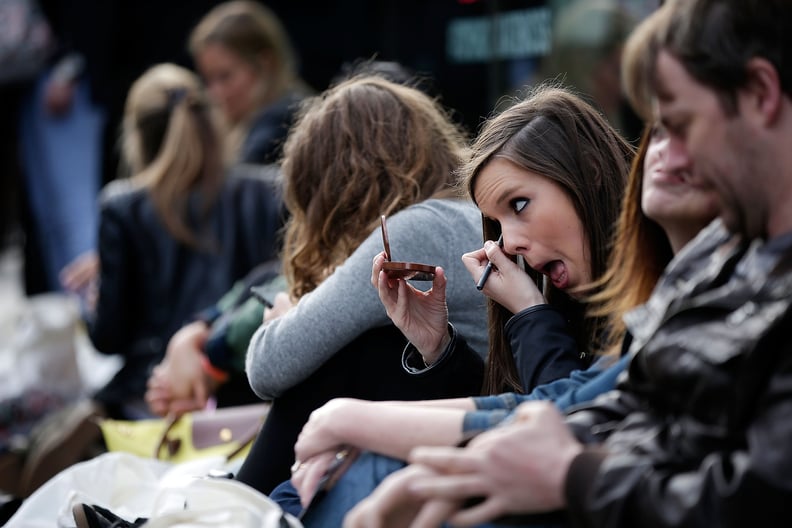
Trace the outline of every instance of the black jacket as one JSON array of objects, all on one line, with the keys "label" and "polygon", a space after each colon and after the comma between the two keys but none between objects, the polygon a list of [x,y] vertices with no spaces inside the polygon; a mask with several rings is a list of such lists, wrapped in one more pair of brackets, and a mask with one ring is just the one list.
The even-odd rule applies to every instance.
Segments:
[{"label": "black jacket", "polygon": [[567,417],[580,440],[592,445],[574,460],[566,479],[568,508],[576,525],[610,527],[670,527],[749,526],[757,521],[763,526],[792,526],[792,346],[792,233],[765,243],[745,244],[728,235],[717,220],[673,261],[647,304],[628,314],[626,321],[635,338],[630,353],[636,353],[619,388]]},{"label": "black jacket", "polygon": [[510,318],[505,327],[511,350],[524,392],[529,393],[536,387],[568,376],[574,370],[587,368],[590,364],[590,356],[579,348],[571,332],[570,326],[564,315],[550,304],[541,304],[521,311]]},{"label": "black jacket", "polygon": [[274,400],[264,425],[245,463],[239,471],[238,479],[268,495],[276,485],[289,478],[291,465],[294,461],[294,445],[311,412],[334,398],[347,397],[374,401],[393,400],[422,400],[473,396],[479,393],[483,376],[483,361],[472,349],[441,361],[417,375],[400,367],[399,362],[407,341],[396,326],[389,325],[368,330],[337,352],[306,380],[291,388]]},{"label": "black jacket", "polygon": [[[100,209],[99,252],[101,265],[99,299],[93,319],[89,321],[89,333],[94,346],[102,353],[123,355],[125,364],[118,376],[96,396],[98,400],[109,405],[143,396],[150,368],[162,359],[169,338],[199,310],[213,303],[253,267],[278,255],[278,238],[284,217],[277,179],[260,171],[257,177],[249,169],[244,176],[233,172],[225,182],[205,225],[214,248],[210,250],[196,250],[174,239],[164,227],[147,192],[126,179],[113,182],[102,191]],[[191,210],[197,210],[198,195],[190,196]]]},{"label": "black jacket", "polygon": [[244,163],[260,164],[277,162],[282,152],[282,147],[287,137],[288,132],[294,121],[301,102],[307,96],[302,91],[295,90],[286,94],[279,99],[260,111],[252,121],[239,153],[239,162]]},{"label": "black jacket", "polygon": [[[581,351],[572,335],[568,322],[562,314],[550,304],[542,304],[525,309],[509,319],[504,329],[517,370],[524,394],[528,394],[536,387],[568,376],[574,370],[587,368],[590,363],[590,357]],[[453,325],[449,325],[453,332],[451,341],[436,363],[428,368],[424,366],[420,353],[411,345],[405,348],[402,359],[402,365],[404,370],[414,375],[423,375],[442,366],[442,370],[455,369],[479,372],[483,382],[483,364],[479,354],[470,347],[462,336],[457,333]]]}]

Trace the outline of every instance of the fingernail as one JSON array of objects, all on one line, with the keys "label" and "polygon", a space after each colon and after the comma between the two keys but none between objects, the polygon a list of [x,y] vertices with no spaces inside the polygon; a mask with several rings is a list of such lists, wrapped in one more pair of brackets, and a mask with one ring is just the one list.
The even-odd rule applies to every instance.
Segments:
[{"label": "fingernail", "polygon": [[488,239],[485,243],[485,249],[490,249],[495,246],[495,243],[493,241],[489,240]]}]

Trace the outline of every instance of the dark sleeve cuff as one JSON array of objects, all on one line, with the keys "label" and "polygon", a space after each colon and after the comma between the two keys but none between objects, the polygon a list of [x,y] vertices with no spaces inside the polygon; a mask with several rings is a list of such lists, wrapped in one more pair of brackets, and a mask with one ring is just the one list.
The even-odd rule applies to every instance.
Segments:
[{"label": "dark sleeve cuff", "polygon": [[508,333],[511,327],[513,327],[521,318],[526,317],[537,312],[547,311],[551,313],[554,313],[561,317],[561,321],[564,322],[563,317],[554,307],[546,303],[544,304],[538,304],[527,308],[515,314],[509,319],[504,327],[504,332]]},{"label": "dark sleeve cuff", "polygon": [[214,305],[201,311],[194,315],[194,320],[202,321],[210,327],[214,321],[220,317],[222,313],[218,306]]},{"label": "dark sleeve cuff", "polygon": [[221,330],[212,334],[206,342],[204,348],[204,352],[212,366],[227,372],[230,371],[230,350],[226,340],[226,331]]},{"label": "dark sleeve cuff", "polygon": [[453,351],[457,345],[457,331],[451,323],[448,323],[448,330],[451,336],[451,340],[436,362],[428,366],[425,363],[423,357],[417,349],[412,343],[408,343],[402,354],[402,367],[408,374],[415,375],[424,375],[446,363],[448,358],[453,355]]},{"label": "dark sleeve cuff", "polygon": [[567,502],[567,512],[574,526],[585,526],[586,512],[589,494],[592,484],[595,480],[601,466],[608,454],[604,448],[595,446],[588,446],[572,460],[565,481],[564,489]]}]

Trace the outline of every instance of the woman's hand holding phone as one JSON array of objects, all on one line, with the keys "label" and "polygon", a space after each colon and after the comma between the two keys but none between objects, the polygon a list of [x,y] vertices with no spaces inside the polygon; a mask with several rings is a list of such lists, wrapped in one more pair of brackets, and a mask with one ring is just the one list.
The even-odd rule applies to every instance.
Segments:
[{"label": "woman's hand holding phone", "polygon": [[392,321],[421,354],[428,365],[438,359],[450,340],[448,332],[448,312],[446,302],[446,278],[442,267],[436,267],[433,281],[432,288],[424,292],[415,288],[403,279],[390,278],[383,268],[386,262],[385,251],[374,257],[371,278],[372,284],[378,291],[380,299]]},{"label": "woman's hand holding phone", "polygon": [[272,306],[265,309],[263,316],[263,322],[267,322],[283,315],[293,307],[293,304],[288,294],[284,292],[278,292],[273,299]]},{"label": "woman's hand holding phone", "polygon": [[317,493],[323,475],[326,475],[334,459],[334,452],[324,452],[305,461],[297,461],[292,468],[292,473],[291,480],[300,497],[300,501],[303,508],[307,508]]}]

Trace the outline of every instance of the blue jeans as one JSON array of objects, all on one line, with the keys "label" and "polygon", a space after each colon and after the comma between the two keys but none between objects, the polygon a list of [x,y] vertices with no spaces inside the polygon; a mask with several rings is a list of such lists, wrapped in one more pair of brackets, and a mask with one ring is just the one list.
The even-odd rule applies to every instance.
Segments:
[{"label": "blue jeans", "polygon": [[[406,465],[403,461],[374,454],[370,452],[363,452],[357,459],[324,498],[310,508],[301,521],[307,528],[314,526],[342,526],[344,515],[361,500],[369,495],[384,478]],[[269,497],[276,502],[286,511],[296,516],[300,515],[302,509],[299,500],[299,495],[289,480],[275,487]]]},{"label": "blue jeans", "polygon": [[43,266],[49,288],[54,291],[60,290],[59,271],[76,257],[88,251],[95,250],[98,232],[98,212],[97,199],[101,183],[101,160],[103,112],[91,102],[88,84],[84,81],[78,81],[71,106],[65,114],[56,116],[49,114],[43,104],[49,71],[40,76],[32,93],[23,105],[21,116],[21,155],[27,196],[43,258]]},{"label": "blue jeans", "polygon": [[[405,467],[405,462],[369,452],[364,452],[360,456],[322,500],[308,510],[302,519],[303,524],[306,528],[319,527],[342,526],[344,517],[355,505],[370,494],[388,475]],[[289,480],[272,490],[270,498],[276,502],[287,512],[297,516],[301,513],[299,496]],[[531,522],[526,519],[526,523],[520,524],[509,522],[507,526],[519,526],[534,528],[560,528],[567,525],[561,520],[544,516],[535,516],[536,522]],[[506,526],[499,524],[484,524],[478,528],[496,528]]]}]

